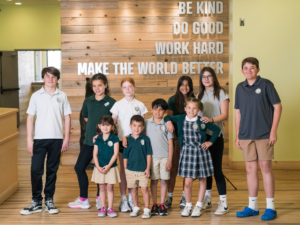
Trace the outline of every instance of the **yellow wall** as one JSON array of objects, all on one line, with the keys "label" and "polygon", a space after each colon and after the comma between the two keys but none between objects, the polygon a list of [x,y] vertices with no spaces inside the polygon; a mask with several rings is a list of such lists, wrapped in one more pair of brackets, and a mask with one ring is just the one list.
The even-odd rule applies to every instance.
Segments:
[{"label": "yellow wall", "polygon": [[[300,120],[299,116],[300,110],[300,74],[299,70],[300,54],[300,31],[299,27],[300,15],[300,1],[294,0],[250,0],[230,0],[233,4],[232,27],[233,31],[232,42],[232,72],[230,76],[231,83],[233,90],[231,93],[231,105],[230,110],[234,111],[234,94],[236,85],[245,79],[241,71],[241,61],[245,58],[251,56],[259,58],[261,72],[260,70],[259,75],[272,81],[280,96],[283,107],[283,111],[278,131],[278,141],[275,147],[275,160],[282,161],[293,161],[300,160]],[[233,161],[243,161],[242,152],[234,146],[235,133],[235,129],[231,129],[230,134],[230,148],[231,146],[230,156]],[[239,26],[239,18],[245,18],[245,26]],[[229,126],[234,128],[234,117],[230,120],[232,124]]]},{"label": "yellow wall", "polygon": [[60,14],[60,5],[28,5],[16,6],[0,5],[0,50],[29,49],[61,49]]}]

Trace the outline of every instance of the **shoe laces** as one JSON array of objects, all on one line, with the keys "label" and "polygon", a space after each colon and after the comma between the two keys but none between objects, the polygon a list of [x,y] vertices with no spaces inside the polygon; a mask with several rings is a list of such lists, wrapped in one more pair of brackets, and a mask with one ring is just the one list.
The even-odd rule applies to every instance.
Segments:
[{"label": "shoe laces", "polygon": [[192,208],[188,206],[184,206],[186,207],[182,209],[181,212],[188,211]]},{"label": "shoe laces", "polygon": [[106,212],[106,208],[104,207],[102,207],[100,212]]},{"label": "shoe laces", "polygon": [[38,202],[32,201],[32,203],[26,208],[34,208],[37,204],[38,206]]},{"label": "shoe laces", "polygon": [[181,198],[181,202],[186,202],[185,196],[182,196]]},{"label": "shoe laces", "polygon": [[169,196],[166,201],[166,204],[171,204],[171,198]]},{"label": "shoe laces", "polygon": [[55,208],[55,207],[52,200],[47,200],[46,203],[47,204],[49,208]]},{"label": "shoe laces", "polygon": [[225,208],[222,201],[219,201],[218,204],[218,209],[216,210],[220,210]]},{"label": "shoe laces", "polygon": [[193,212],[196,212],[201,211],[201,207],[200,207],[196,205],[194,208]]},{"label": "shoe laces", "polygon": [[156,204],[153,205],[153,210],[156,210]]},{"label": "shoe laces", "polygon": [[208,197],[210,196],[205,195],[203,202],[203,204],[204,204],[208,203],[210,198]]},{"label": "shoe laces", "polygon": [[114,213],[115,211],[111,208],[107,211],[110,213]]},{"label": "shoe laces", "polygon": [[164,204],[162,204],[160,205],[162,210],[165,210],[164,207],[165,209]]}]

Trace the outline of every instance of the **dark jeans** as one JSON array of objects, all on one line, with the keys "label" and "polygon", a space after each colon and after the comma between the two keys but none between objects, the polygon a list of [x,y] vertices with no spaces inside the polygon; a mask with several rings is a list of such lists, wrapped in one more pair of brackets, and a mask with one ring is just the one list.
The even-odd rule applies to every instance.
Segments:
[{"label": "dark jeans", "polygon": [[[214,170],[214,175],[219,195],[226,195],[226,183],[222,170],[222,161],[224,146],[224,141],[222,133],[221,136],[217,138],[217,139],[214,143],[209,149],[212,158]],[[211,190],[212,186],[212,177],[207,177],[207,190]],[[207,135],[207,140],[210,140],[211,136],[209,135]]]},{"label": "dark jeans", "polygon": [[62,139],[35,139],[33,147],[33,154],[31,164],[31,173],[32,195],[32,199],[36,201],[40,201],[43,199],[41,194],[43,188],[42,177],[44,173],[44,163],[47,154],[46,171],[46,182],[44,191],[45,199],[53,198],[55,191],[56,176],[60,161],[60,157],[63,141]]},{"label": "dark jeans", "polygon": [[[75,169],[76,173],[77,173],[80,191],[80,197],[84,198],[88,198],[88,190],[89,182],[88,177],[86,173],[86,168],[93,158],[93,152],[94,146],[91,146],[83,144],[82,148],[79,155],[74,169]],[[97,183],[97,196],[99,196],[99,186]]]}]

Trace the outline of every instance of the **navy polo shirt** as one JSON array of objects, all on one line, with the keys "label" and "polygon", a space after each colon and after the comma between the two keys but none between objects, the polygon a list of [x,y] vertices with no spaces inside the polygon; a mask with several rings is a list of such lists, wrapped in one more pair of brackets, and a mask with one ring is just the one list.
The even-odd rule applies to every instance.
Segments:
[{"label": "navy polo shirt", "polygon": [[236,89],[235,100],[235,109],[239,109],[241,114],[241,118],[239,132],[239,139],[243,140],[250,139],[265,139],[269,138],[273,120],[274,109],[273,105],[281,102],[278,94],[273,84],[270,80],[265,79],[258,76],[254,84],[249,86],[246,79],[244,82],[239,83]]},{"label": "navy polo shirt", "polygon": [[133,138],[130,133],[128,138],[127,139],[127,148],[124,148],[123,153],[123,159],[128,159],[127,168],[128,170],[138,172],[144,172],[147,168],[147,155],[152,155],[152,148],[150,140],[150,138],[143,134],[140,135],[137,139]]},{"label": "navy polo shirt", "polygon": [[87,145],[92,146],[94,145],[93,140],[93,138],[96,134],[96,127],[99,122],[101,117],[105,115],[112,115],[110,111],[110,110],[116,101],[116,100],[112,98],[108,95],[105,96],[102,100],[98,101],[95,98],[95,94],[93,94],[93,95],[85,99],[83,105],[82,110],[82,114],[83,118],[88,118],[88,121],[86,125],[85,137],[84,144]]},{"label": "navy polo shirt", "polygon": [[[94,144],[98,146],[98,160],[100,167],[102,167],[108,165],[110,161],[114,154],[114,144],[119,142],[119,137],[113,134],[110,134],[107,140],[104,141],[103,139],[103,135],[102,134],[98,136]],[[111,167],[112,168],[117,166],[117,160],[116,160]]]}]

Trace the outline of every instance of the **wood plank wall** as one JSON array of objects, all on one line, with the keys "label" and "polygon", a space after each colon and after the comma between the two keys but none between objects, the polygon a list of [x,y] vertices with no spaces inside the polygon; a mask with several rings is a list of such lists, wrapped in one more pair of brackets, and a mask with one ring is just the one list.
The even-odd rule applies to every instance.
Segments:
[{"label": "wood plank wall", "polygon": [[[62,164],[75,164],[79,151],[79,142],[80,132],[79,115],[85,95],[85,78],[92,76],[77,75],[77,62],[110,62],[108,78],[111,96],[117,100],[123,98],[120,86],[120,81],[125,75],[114,75],[113,62],[134,62],[132,78],[136,81],[136,98],[144,103],[150,112],[151,102],[157,98],[167,99],[175,94],[178,79],[182,74],[182,62],[199,61],[219,61],[224,63],[223,74],[218,75],[219,82],[228,91],[228,83],[229,61],[228,54],[229,50],[228,37],[228,0],[222,0],[224,8],[222,14],[197,15],[196,10],[196,1],[193,1],[193,15],[179,15],[179,0],[129,0],[125,1],[117,0],[61,0],[62,82],[63,91],[67,94],[73,111],[72,117],[70,150],[62,158]],[[137,62],[178,62],[178,75],[138,75]],[[155,42],[189,42],[190,55],[156,55]],[[225,44],[223,54],[194,55],[192,48],[194,41],[221,41]],[[192,23],[196,21],[202,22],[209,21],[222,21],[224,25],[222,34],[193,35]],[[189,33],[176,35],[173,34],[173,22],[189,22]],[[195,93],[198,93],[199,81],[199,75],[190,75],[193,80]],[[225,138],[225,148],[224,155],[228,155],[228,123],[225,122],[226,133]],[[152,115],[148,112],[147,119]]]}]

